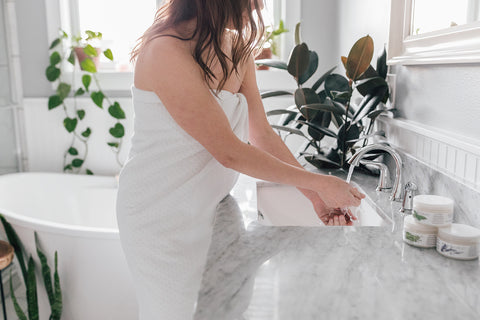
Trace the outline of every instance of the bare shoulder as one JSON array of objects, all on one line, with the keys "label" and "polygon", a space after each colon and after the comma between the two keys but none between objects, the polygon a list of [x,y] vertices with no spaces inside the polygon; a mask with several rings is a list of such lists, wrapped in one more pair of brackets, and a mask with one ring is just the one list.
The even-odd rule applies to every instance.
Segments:
[{"label": "bare shoulder", "polygon": [[[162,36],[152,40],[144,47],[135,64],[134,83],[136,87],[146,90],[154,91],[154,84],[161,80],[165,80],[169,81],[181,73],[175,71],[180,69],[189,68],[194,70],[198,68],[191,54],[189,42],[169,36]],[[176,81],[182,81],[177,78]],[[171,79],[164,79],[166,78],[173,78]]]}]

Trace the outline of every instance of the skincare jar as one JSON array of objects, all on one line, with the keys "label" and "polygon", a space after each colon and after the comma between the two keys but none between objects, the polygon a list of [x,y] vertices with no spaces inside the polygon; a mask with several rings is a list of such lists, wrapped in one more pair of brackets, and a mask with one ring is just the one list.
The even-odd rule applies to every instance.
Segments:
[{"label": "skincare jar", "polygon": [[418,223],[432,226],[441,227],[449,226],[453,220],[454,203],[452,199],[446,197],[434,195],[418,195],[413,198],[413,216]]},{"label": "skincare jar", "polygon": [[480,230],[471,226],[462,224],[455,224],[455,223],[450,226],[438,229],[436,248],[439,253],[447,257],[462,260],[469,260],[478,258],[478,253],[480,237]]},{"label": "skincare jar", "polygon": [[436,242],[438,227],[426,225],[417,223],[412,215],[407,215],[404,220],[403,239],[405,243],[415,246],[425,248],[432,248],[436,246]]}]

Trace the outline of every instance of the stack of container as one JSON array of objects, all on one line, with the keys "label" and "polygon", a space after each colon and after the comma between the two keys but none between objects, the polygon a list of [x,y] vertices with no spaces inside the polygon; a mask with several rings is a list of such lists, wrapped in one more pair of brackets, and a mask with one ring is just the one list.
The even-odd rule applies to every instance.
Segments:
[{"label": "stack of container", "polygon": [[447,257],[462,260],[469,260],[478,258],[478,253],[480,238],[480,230],[468,225],[453,223],[454,203],[452,199],[446,197],[434,195],[416,195],[413,200],[413,214],[406,216],[404,221],[403,240],[407,243],[414,246],[426,248],[436,247],[437,252]]}]

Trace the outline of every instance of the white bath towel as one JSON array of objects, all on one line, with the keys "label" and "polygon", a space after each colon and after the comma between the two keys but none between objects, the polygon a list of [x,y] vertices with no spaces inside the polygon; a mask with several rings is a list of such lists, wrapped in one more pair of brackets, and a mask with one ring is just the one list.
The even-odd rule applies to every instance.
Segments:
[{"label": "white bath towel", "polygon": [[[138,89],[132,86],[134,110],[134,132],[131,149],[127,161],[120,174],[116,208],[121,241],[136,288],[140,320],[168,319],[168,320],[192,318],[210,242],[216,205],[228,194],[235,183],[238,175],[235,171],[224,167],[200,144],[180,127],[170,115],[157,95],[153,92]],[[248,111],[246,99],[242,94],[220,91],[217,100],[227,116],[234,132],[242,141],[246,141],[248,133]]]}]

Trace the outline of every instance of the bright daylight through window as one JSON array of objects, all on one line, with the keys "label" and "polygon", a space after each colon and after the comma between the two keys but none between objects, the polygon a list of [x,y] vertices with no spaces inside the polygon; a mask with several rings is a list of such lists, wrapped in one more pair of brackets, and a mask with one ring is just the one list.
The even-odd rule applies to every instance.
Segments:
[{"label": "bright daylight through window", "polygon": [[[101,45],[103,49],[110,48],[114,55],[114,63],[102,56],[100,62],[100,70],[111,72],[119,72],[132,71],[132,67],[129,61],[129,54],[136,41],[151,24],[153,20],[156,9],[157,0],[120,1],[116,0],[81,0],[76,2],[78,3],[79,29],[83,32],[86,30],[91,30],[97,32],[102,32],[103,38]],[[265,22],[267,25],[273,21],[273,7],[275,0],[265,0],[266,8],[264,13],[265,17]]]}]

